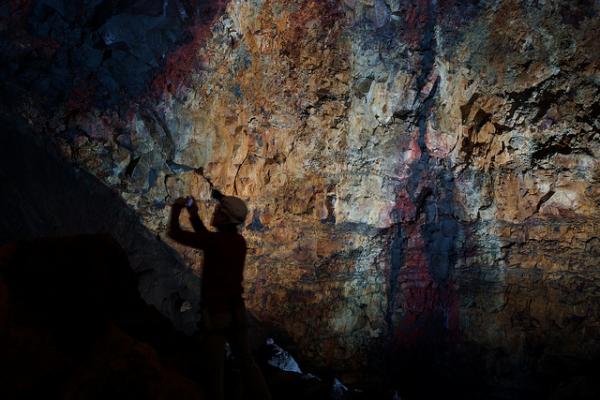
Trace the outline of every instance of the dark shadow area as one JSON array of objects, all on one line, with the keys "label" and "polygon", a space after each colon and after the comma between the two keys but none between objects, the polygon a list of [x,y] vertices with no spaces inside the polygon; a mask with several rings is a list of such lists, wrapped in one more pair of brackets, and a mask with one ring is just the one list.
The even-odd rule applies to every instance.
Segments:
[{"label": "dark shadow area", "polygon": [[[188,336],[176,331],[170,321],[142,300],[137,289],[137,279],[129,264],[125,251],[110,236],[89,234],[17,241],[0,246],[0,388],[1,398],[88,399],[125,398],[144,399],[206,399],[203,389],[207,386],[201,335]],[[266,331],[255,318],[250,317],[251,346],[266,377],[274,399],[366,399],[374,396],[340,389],[336,395],[334,377],[326,375],[320,377],[283,369],[289,356],[276,345],[266,345]],[[245,395],[237,360],[226,357],[226,399],[252,399]]]},{"label": "dark shadow area", "polygon": [[199,360],[193,357],[195,340],[175,330],[169,320],[142,300],[137,289],[137,280],[129,265],[126,254],[113,239],[105,235],[81,235],[75,236],[14,242],[0,248],[0,383],[2,398],[95,399],[118,398],[159,399],[203,399],[191,377],[199,377],[197,366]]},{"label": "dark shadow area", "polygon": [[[145,301],[155,306],[160,312],[171,320],[176,328],[189,334],[195,330],[198,316],[200,281],[180,261],[174,252],[141,224],[138,216],[124,202],[119,195],[90,174],[61,159],[48,139],[32,133],[27,124],[18,118],[11,121],[1,119],[3,130],[0,140],[0,184],[2,188],[0,199],[0,245],[15,240],[72,235],[106,233],[113,237],[126,252],[132,269],[138,276],[140,294]],[[191,309],[181,313],[181,306],[185,300],[191,305]]]},{"label": "dark shadow area", "polygon": [[0,70],[0,94],[4,99],[25,100],[36,98],[44,109],[50,110],[69,100],[74,108],[88,109],[91,105],[100,108],[121,106],[142,95],[146,94],[157,74],[166,70],[170,75],[168,82],[176,87],[180,78],[177,68],[190,68],[188,57],[178,57],[176,71],[169,70],[169,58],[174,51],[195,39],[192,27],[206,25],[222,11],[224,2],[219,0],[138,0],[132,1],[112,0],[83,1],[79,0],[39,0],[35,1],[10,1],[0,5],[0,20],[6,28],[0,30],[0,58],[2,66]]}]

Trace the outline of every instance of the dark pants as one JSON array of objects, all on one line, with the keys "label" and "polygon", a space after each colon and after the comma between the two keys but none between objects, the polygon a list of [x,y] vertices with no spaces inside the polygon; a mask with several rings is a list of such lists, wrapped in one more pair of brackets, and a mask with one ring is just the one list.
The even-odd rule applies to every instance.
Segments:
[{"label": "dark pants", "polygon": [[[246,312],[243,300],[239,299],[228,303],[215,304],[204,307],[202,315],[202,323],[204,336],[203,353],[205,358],[205,376],[207,380],[207,392],[209,400],[224,400],[224,351],[226,341],[230,344],[235,363],[239,368],[243,385],[243,397],[260,400],[270,400],[271,398],[267,385],[261,372],[252,357],[248,341],[248,328]],[[242,393],[238,393],[238,398],[242,397]]]}]

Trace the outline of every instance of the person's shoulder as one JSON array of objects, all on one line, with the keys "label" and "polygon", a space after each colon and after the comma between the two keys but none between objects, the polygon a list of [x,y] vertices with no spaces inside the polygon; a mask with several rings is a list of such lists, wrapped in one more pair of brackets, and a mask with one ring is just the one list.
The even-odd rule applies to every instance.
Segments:
[{"label": "person's shoulder", "polygon": [[238,233],[229,233],[228,236],[228,240],[237,244],[241,247],[246,247],[246,240],[242,234]]}]

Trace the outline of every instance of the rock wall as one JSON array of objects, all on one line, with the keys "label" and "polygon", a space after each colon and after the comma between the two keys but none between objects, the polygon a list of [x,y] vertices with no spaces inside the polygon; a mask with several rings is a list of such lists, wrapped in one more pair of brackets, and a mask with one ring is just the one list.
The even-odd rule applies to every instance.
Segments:
[{"label": "rock wall", "polygon": [[[8,67],[3,69],[4,111],[24,116],[40,133],[52,136],[66,157],[98,176],[121,195],[150,230],[163,234],[171,199],[191,193],[203,201],[202,217],[210,217],[209,182],[248,201],[252,213],[244,230],[250,249],[246,277],[247,303],[259,319],[290,336],[301,350],[300,359],[339,370],[347,380],[364,379],[364,370],[384,370],[407,381],[431,369],[451,377],[459,364],[469,371],[489,371],[487,384],[544,391],[543,383],[568,370],[567,376],[580,375],[600,355],[600,164],[597,159],[600,143],[599,2],[593,1],[312,0],[142,1],[123,3],[98,0],[92,6],[62,1],[14,2],[3,6],[2,40]],[[196,273],[201,270],[201,254],[173,245]]]}]

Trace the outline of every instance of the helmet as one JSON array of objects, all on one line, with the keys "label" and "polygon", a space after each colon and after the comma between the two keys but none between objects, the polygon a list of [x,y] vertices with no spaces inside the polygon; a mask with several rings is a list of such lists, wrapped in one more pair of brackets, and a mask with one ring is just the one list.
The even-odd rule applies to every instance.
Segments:
[{"label": "helmet", "polygon": [[233,196],[224,196],[219,199],[220,205],[220,209],[223,213],[229,219],[229,223],[236,224],[241,224],[245,221],[248,211],[247,207],[244,201],[237,197]]}]

